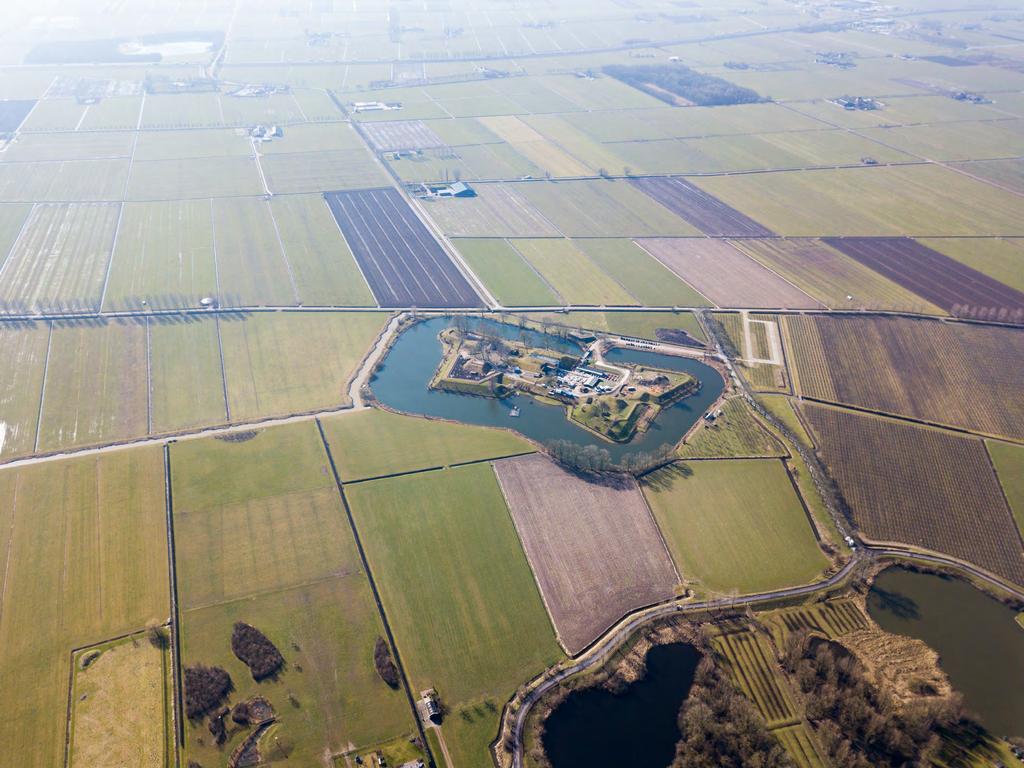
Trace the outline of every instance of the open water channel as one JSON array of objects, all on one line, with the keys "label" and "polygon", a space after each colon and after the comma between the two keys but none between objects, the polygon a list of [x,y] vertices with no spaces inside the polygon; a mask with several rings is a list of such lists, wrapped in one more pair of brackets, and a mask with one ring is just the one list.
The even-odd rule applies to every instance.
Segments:
[{"label": "open water channel", "polygon": [[[402,332],[388,352],[370,385],[374,395],[384,405],[402,412],[440,417],[470,424],[511,428],[541,443],[560,439],[607,449],[614,461],[631,452],[656,449],[660,444],[677,442],[717,398],[724,387],[722,377],[715,369],[696,360],[633,349],[612,349],[604,358],[611,364],[630,363],[689,373],[700,381],[701,387],[697,393],[662,411],[649,429],[626,444],[616,444],[601,439],[566,419],[565,407],[544,404],[524,395],[498,400],[451,392],[428,389],[428,385],[441,359],[442,349],[438,334],[455,321],[442,317],[421,322]],[[577,355],[581,352],[580,346],[559,337],[487,319],[473,318],[468,327],[512,340],[522,340],[529,345]],[[519,417],[509,416],[512,405],[519,406]]]}]

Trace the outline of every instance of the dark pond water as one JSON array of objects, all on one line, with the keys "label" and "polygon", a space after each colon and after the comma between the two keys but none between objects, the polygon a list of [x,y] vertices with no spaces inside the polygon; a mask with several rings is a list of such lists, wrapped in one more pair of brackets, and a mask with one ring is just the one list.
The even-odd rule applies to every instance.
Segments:
[{"label": "dark pond water", "polygon": [[895,566],[883,572],[876,579],[868,599],[869,613],[881,627],[889,631],[921,639],[940,654],[941,665],[953,684],[964,696],[968,709],[977,715],[989,731],[998,736],[1024,736],[1024,629],[1015,623],[1015,612],[962,580],[914,572]]},{"label": "dark pond water", "polygon": [[[437,334],[452,323],[451,318],[436,318],[415,325],[401,334],[388,353],[370,386],[379,402],[399,411],[440,417],[477,425],[510,427],[539,442],[562,439],[585,445],[592,444],[608,450],[614,461],[631,452],[656,449],[660,444],[677,442],[719,395],[725,383],[716,370],[696,360],[628,349],[615,349],[605,356],[609,362],[641,364],[689,373],[699,379],[703,385],[698,393],[663,411],[647,431],[638,435],[629,444],[615,444],[602,440],[567,420],[564,407],[542,404],[528,396],[516,396],[502,401],[428,389],[428,385],[441,358],[442,350]],[[522,339],[526,343],[578,355],[582,351],[579,346],[557,337],[485,319],[472,319],[473,326],[510,339]],[[520,417],[509,417],[512,404],[519,406]]]},{"label": "dark pond water", "polygon": [[647,677],[628,687],[624,693],[616,695],[601,688],[589,688],[574,692],[552,712],[546,720],[543,747],[554,768],[598,768],[605,766],[640,768],[665,768],[673,761],[676,745],[681,736],[678,724],[679,710],[690,689],[701,654],[685,642],[654,646],[647,654]]}]

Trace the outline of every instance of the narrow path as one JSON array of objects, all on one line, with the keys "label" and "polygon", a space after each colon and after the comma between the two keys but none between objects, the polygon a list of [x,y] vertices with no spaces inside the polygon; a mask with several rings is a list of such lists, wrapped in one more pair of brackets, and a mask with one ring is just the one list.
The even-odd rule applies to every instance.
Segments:
[{"label": "narrow path", "polygon": [[379,362],[386,353],[391,340],[396,335],[403,316],[397,313],[384,328],[372,349],[366,356],[350,382],[348,389],[348,395],[352,403],[352,410],[360,410],[368,407],[361,396],[363,387],[369,384],[370,377]]}]

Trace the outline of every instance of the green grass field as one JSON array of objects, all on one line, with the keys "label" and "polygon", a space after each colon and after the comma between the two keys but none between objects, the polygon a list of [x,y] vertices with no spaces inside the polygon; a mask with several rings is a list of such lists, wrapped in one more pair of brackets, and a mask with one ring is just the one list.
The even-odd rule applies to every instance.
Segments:
[{"label": "green grass field", "polygon": [[1024,257],[1024,240],[1020,239],[986,238],[937,238],[920,240],[923,244],[992,277],[1019,291],[1024,292],[1024,270],[1021,270],[1021,262]]},{"label": "green grass field", "polygon": [[515,190],[566,236],[629,237],[649,235],[675,236],[698,235],[698,231],[625,181],[593,180],[589,181],[532,182],[513,185]]},{"label": "green grass field", "polygon": [[537,323],[544,323],[572,328],[579,328],[650,339],[655,339],[657,330],[662,328],[683,330],[696,339],[704,341],[704,334],[694,315],[689,312],[674,312],[594,311],[581,310],[553,313],[549,312],[524,314],[522,316]]},{"label": "green grass field", "polygon": [[188,199],[248,195],[253,196],[263,194],[264,190],[255,160],[250,156],[229,156],[225,157],[207,157],[133,162],[128,184],[127,199],[137,201]]},{"label": "green grass field", "polygon": [[453,240],[460,254],[492,293],[504,306],[552,306],[561,302],[545,281],[505,239],[461,239]]},{"label": "green grass field", "polygon": [[346,405],[350,403],[347,391],[349,380],[389,319],[384,313],[305,313],[256,313],[241,319],[221,319],[221,331],[231,417],[235,420],[310,411]]},{"label": "green grass field", "polygon": [[162,455],[159,447],[148,447],[0,471],[0,496],[6,500],[0,507],[0,555],[5,585],[0,604],[0,672],[7,694],[0,698],[0,730],[6,754],[17,755],[18,765],[45,768],[64,763],[70,653],[73,647],[96,644],[119,634],[139,630],[150,620],[165,621],[169,615]]},{"label": "green grass field", "polygon": [[382,168],[364,148],[343,150],[270,154],[262,158],[261,163],[269,187],[274,194],[313,193],[330,190],[353,189],[386,186],[389,181]]},{"label": "green grass field", "polygon": [[[936,165],[863,168],[708,177],[695,180],[700,187],[782,235],[793,236],[844,235],[851,236],[927,236],[984,234],[1001,235],[1024,234],[1016,198],[1010,194]],[[801,205],[793,205],[792,200],[801,200]]]},{"label": "green grass field", "polygon": [[624,288],[644,306],[710,306],[709,301],[631,241],[623,239],[578,239],[573,242],[590,260]]},{"label": "green grass field", "polygon": [[218,269],[221,303],[232,305],[294,305],[297,300],[291,272],[275,227],[270,204],[261,198],[223,198],[213,201],[215,256]]},{"label": "green grass field", "polygon": [[100,325],[59,325],[54,327],[39,427],[39,449],[44,450],[114,441],[145,435],[147,431],[148,384],[146,370],[146,331],[144,323],[115,323]]},{"label": "green grass field", "polygon": [[563,239],[510,240],[511,245],[531,264],[558,293],[565,303],[580,305],[635,305],[639,303],[623,287],[602,271],[568,240]]},{"label": "green grass field", "polygon": [[1016,520],[1018,527],[1024,536],[1024,446],[989,440],[986,445],[1005,495]]},{"label": "green grass field", "polygon": [[344,482],[482,459],[496,458],[531,451],[533,445],[509,431],[452,423],[396,414],[378,408],[326,417],[321,420],[339,471]]},{"label": "green grass field", "polygon": [[489,694],[503,701],[516,686],[562,656],[491,467],[484,464],[349,485],[346,492],[414,691],[435,687],[442,699],[453,705]]},{"label": "green grass field", "polygon": [[119,213],[119,206],[111,204],[69,204],[65,205],[38,205],[34,207],[22,234],[4,263],[0,281],[0,302],[12,307],[22,307],[35,310],[70,307],[94,307],[99,304]]},{"label": "green grass field", "polygon": [[299,297],[305,305],[375,306],[375,301],[350,250],[324,200],[321,195],[291,195],[274,198],[270,207],[281,237],[285,253],[294,276]]},{"label": "green grass field", "polygon": [[212,228],[213,222],[213,205],[206,199],[162,202],[125,204],[105,297],[104,309],[121,309],[139,306],[142,299],[152,306],[197,306],[202,297],[217,296],[217,280],[215,271]]},{"label": "green grass field", "polygon": [[783,395],[773,394],[761,394],[756,398],[769,412],[777,418],[807,447],[812,447],[813,442],[796,413],[789,398]]},{"label": "green grass field", "polygon": [[690,474],[678,467],[671,467],[648,476],[642,486],[684,579],[696,581],[698,588],[711,592],[725,592],[735,589],[742,594],[807,583],[823,570],[828,563],[818,548],[804,511],[781,462],[768,459],[696,461],[687,464]]},{"label": "green grass field", "polygon": [[3,438],[0,442],[0,458],[32,452],[34,445],[39,413],[39,407],[49,334],[49,325],[38,323],[28,327],[0,327],[0,358],[8,362],[0,371],[0,407]]},{"label": "green grass field", "polygon": [[[219,664],[229,671],[236,686],[235,701],[256,694],[267,696],[282,718],[282,732],[294,746],[294,755],[307,762],[354,745],[372,744],[411,730],[410,712],[402,694],[387,687],[373,668],[373,643],[383,631],[316,425],[308,421],[265,430],[239,443],[209,438],[176,443],[172,450],[172,478],[175,502],[175,536],[179,594],[183,610],[185,663]],[[234,621],[249,622],[268,635],[286,657],[287,667],[277,681],[256,684],[230,650],[230,634]],[[218,753],[197,743],[206,726],[187,726],[188,753],[203,762]]]},{"label": "green grass field", "polygon": [[152,432],[157,433],[226,422],[226,416],[216,323],[212,317],[188,322],[151,322],[149,327],[150,343],[150,385],[152,401]]}]

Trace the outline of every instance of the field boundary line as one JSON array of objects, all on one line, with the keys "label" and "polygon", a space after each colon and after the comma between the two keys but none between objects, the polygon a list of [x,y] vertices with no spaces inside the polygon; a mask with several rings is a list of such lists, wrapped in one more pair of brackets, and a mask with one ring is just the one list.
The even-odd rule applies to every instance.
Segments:
[{"label": "field boundary line", "polygon": [[993,439],[1017,445],[1024,445],[1024,439],[986,433],[905,415],[891,413],[867,407],[809,396],[805,394],[800,396],[801,400],[870,415],[878,417],[922,426],[982,439]]},{"label": "field boundary line", "polygon": [[12,512],[4,563],[4,569],[2,582],[0,582],[0,618],[1,620],[4,612],[6,590],[13,546],[15,525],[17,514],[17,502],[18,490],[20,485],[16,480],[14,491],[14,496],[11,502],[11,506]]},{"label": "field boundary line", "polygon": [[16,237],[11,246],[0,263],[0,276],[2,276],[12,256],[15,252],[29,226],[29,223],[32,218],[38,203],[28,203],[29,209]]},{"label": "field boundary line", "polygon": [[153,390],[151,344],[151,326],[150,319],[147,315],[146,320],[146,354],[147,376],[147,435],[152,434],[153,428]]},{"label": "field boundary line", "polygon": [[271,221],[273,226],[283,262],[287,270],[294,298],[297,305],[301,305],[301,300],[299,294],[297,285],[291,263],[289,261],[273,208],[269,198],[266,202]]},{"label": "field boundary line", "polygon": [[808,504],[804,497],[791,468],[785,458],[779,458],[784,470],[804,513],[813,534],[820,549],[822,544],[825,540],[823,532],[819,530],[818,523],[811,512]]},{"label": "field boundary line", "polygon": [[337,492],[350,527],[359,556],[376,605],[387,640],[394,655],[394,660],[402,680],[403,686],[417,731],[422,742],[428,763],[432,768],[436,765],[423,725],[418,713],[407,673],[386,614],[376,581],[372,573],[368,559],[332,453],[320,419],[315,419],[321,441],[331,469]]},{"label": "field boundary line", "polygon": [[[653,239],[651,238],[630,238],[630,240],[650,258],[667,270],[678,279],[690,288],[697,295],[707,300],[710,305],[702,309],[718,310],[723,309],[720,305],[713,301],[702,293],[683,276],[666,264],[645,247],[640,241],[642,239]],[[694,239],[708,239],[706,238],[700,238],[694,237]]]},{"label": "field boundary line", "polygon": [[[529,553],[523,540],[523,535],[512,512],[510,496],[505,487],[500,474],[495,468],[493,459],[491,465],[491,471],[500,489],[507,514],[511,522],[522,552],[528,564],[535,586],[547,613],[552,630],[559,645],[568,658],[572,657],[555,621],[554,613],[545,593],[539,577],[539,570],[535,565]],[[499,719],[499,737],[501,729]]]},{"label": "field boundary line", "polygon": [[[270,588],[249,592],[236,596],[217,601],[213,601],[184,607],[181,611],[186,614],[195,611],[224,606],[256,598],[283,593],[290,591],[302,589],[333,581],[360,575],[360,570],[349,570],[347,571],[336,571],[323,576],[283,586]],[[322,490],[331,490],[329,486],[325,486]],[[295,495],[306,493],[298,490]],[[272,495],[264,498],[280,498]]]},{"label": "field boundary line", "polygon": [[[551,291],[554,297],[560,301],[563,306],[567,306],[568,303],[566,299],[535,266],[520,250],[512,241],[514,238],[509,238],[501,238],[525,264]],[[553,240],[567,240],[563,234],[562,236],[549,238]]]},{"label": "field boundary line", "polygon": [[483,458],[467,460],[444,465],[439,465],[404,471],[343,481],[345,485],[355,485],[370,482],[397,478],[406,476],[450,469],[455,469],[485,463],[492,463],[500,460],[530,455],[539,452],[535,449],[527,451],[491,456]]},{"label": "field boundary line", "polygon": [[663,531],[658,523],[657,519],[646,495],[643,491],[643,486],[635,476],[632,480],[634,488],[641,498],[661,543],[668,561],[672,566],[678,584],[683,585],[683,577],[673,556],[669,547]]},{"label": "field boundary line", "polygon": [[170,444],[166,442],[163,447],[164,478],[165,486],[165,506],[168,558],[169,594],[171,612],[170,621],[170,631],[172,674],[174,690],[174,704],[172,718],[172,726],[175,731],[175,761],[179,762],[179,748],[184,745],[184,722],[182,718],[183,708],[183,689],[181,659],[180,624],[180,608],[178,598],[178,591],[174,529],[172,472],[171,467]]},{"label": "field boundary line", "polygon": [[229,400],[226,370],[224,356],[219,314],[214,318],[217,337],[219,358],[222,381],[222,390],[224,401],[225,415],[227,423],[231,423],[230,401]]},{"label": "field boundary line", "polygon": [[994,476],[1013,526],[1017,531],[1019,548],[1024,552],[1024,533],[1017,523],[1017,519],[1012,506],[1007,495],[995,463],[990,452],[987,440],[982,440],[985,455]]},{"label": "field boundary line", "polygon": [[40,397],[37,415],[37,422],[33,453],[38,453],[42,423],[49,363],[52,346],[53,324],[51,320],[48,324],[48,334],[46,354],[44,361],[44,367],[40,392]]}]

